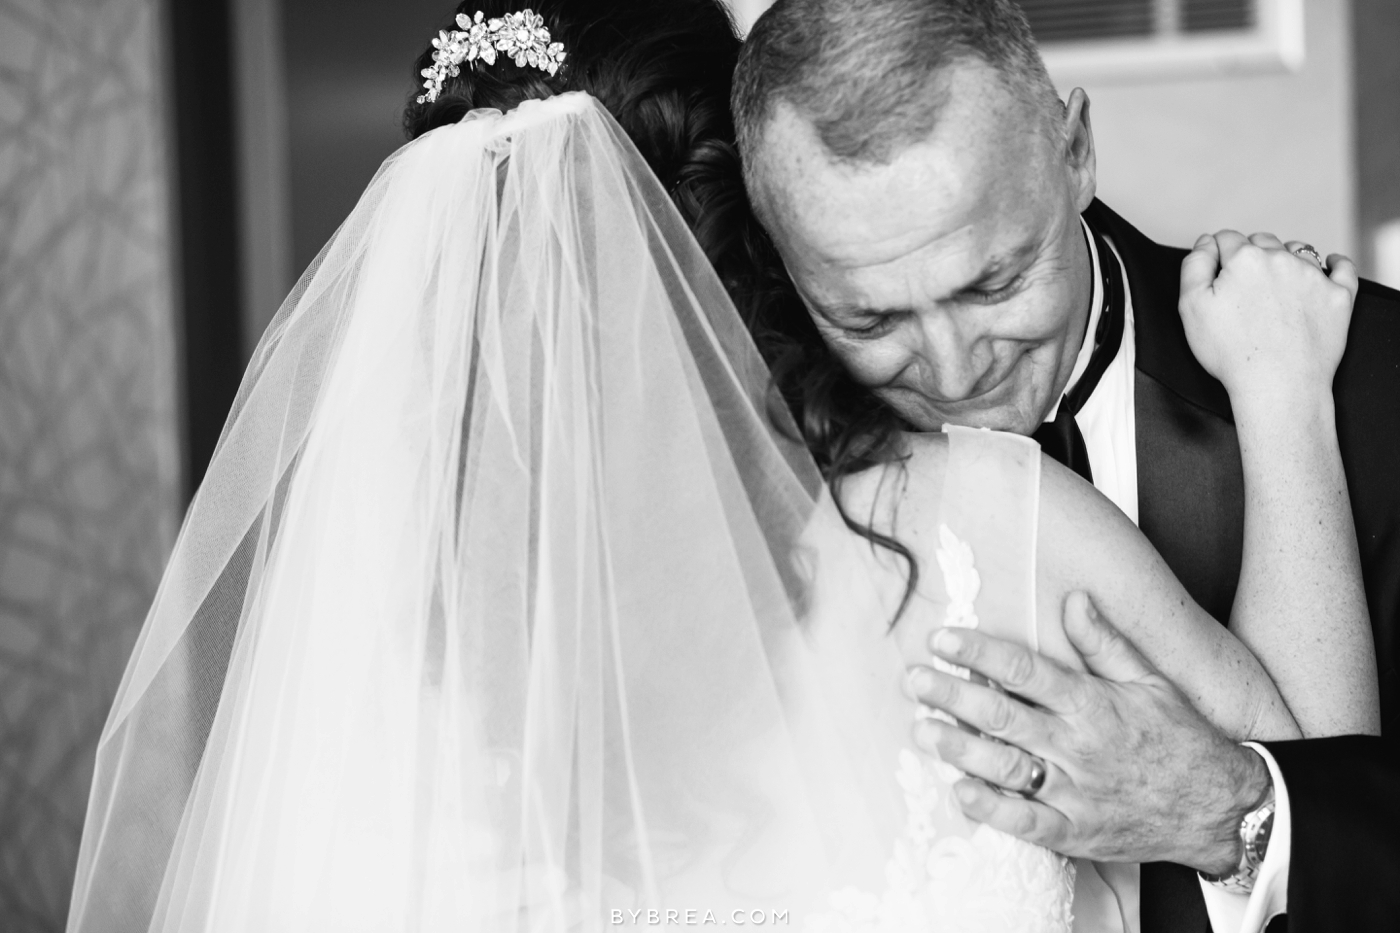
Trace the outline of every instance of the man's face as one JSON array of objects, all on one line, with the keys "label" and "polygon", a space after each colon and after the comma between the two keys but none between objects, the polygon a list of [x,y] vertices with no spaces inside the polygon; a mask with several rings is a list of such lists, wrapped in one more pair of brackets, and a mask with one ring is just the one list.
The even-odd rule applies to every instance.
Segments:
[{"label": "man's face", "polygon": [[903,150],[888,166],[833,163],[809,122],[785,103],[772,118],[760,146],[762,199],[771,233],[819,331],[853,376],[921,430],[935,430],[947,422],[1030,434],[1064,391],[1084,336],[1092,291],[1091,264],[1078,215],[1094,197],[1094,160],[1085,99],[1077,90],[1069,103],[1066,134],[1047,126],[1047,117],[1009,91],[991,67],[975,61],[951,66],[945,74],[945,105],[930,137]]}]

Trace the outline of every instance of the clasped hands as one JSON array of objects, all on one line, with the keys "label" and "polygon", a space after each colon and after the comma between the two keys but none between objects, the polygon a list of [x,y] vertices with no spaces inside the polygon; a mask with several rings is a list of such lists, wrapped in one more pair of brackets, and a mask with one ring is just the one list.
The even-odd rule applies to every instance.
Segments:
[{"label": "clasped hands", "polygon": [[[1232,871],[1239,857],[1238,821],[1265,794],[1270,776],[1261,756],[1224,736],[1097,611],[1085,593],[1074,593],[1066,601],[1063,627],[1086,669],[1080,672],[1031,650],[970,629],[940,629],[929,640],[936,656],[978,673],[1004,688],[1005,692],[923,666],[909,668],[909,686],[918,701],[945,712],[981,732],[980,736],[936,719],[923,719],[914,728],[918,747],[967,773],[953,790],[967,817],[1066,855],[1111,862],[1172,861],[1216,874]],[[1013,792],[1029,786],[1033,755],[1045,762],[1046,778],[1032,799]]]}]

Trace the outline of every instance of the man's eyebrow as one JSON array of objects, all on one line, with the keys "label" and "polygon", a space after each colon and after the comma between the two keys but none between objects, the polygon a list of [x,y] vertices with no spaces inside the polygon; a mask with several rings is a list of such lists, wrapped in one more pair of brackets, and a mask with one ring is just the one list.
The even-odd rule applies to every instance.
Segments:
[{"label": "man's eyebrow", "polygon": [[1035,244],[1026,243],[1009,252],[993,257],[987,264],[972,280],[955,291],[954,296],[966,294],[979,291],[1005,273],[1006,269],[1018,267],[1030,255],[1035,251]]},{"label": "man's eyebrow", "polygon": [[807,305],[823,318],[832,323],[838,323],[840,318],[861,317],[878,317],[908,313],[912,309],[895,307],[885,308],[878,308],[854,304],[841,303],[835,304],[822,304],[806,298]]}]

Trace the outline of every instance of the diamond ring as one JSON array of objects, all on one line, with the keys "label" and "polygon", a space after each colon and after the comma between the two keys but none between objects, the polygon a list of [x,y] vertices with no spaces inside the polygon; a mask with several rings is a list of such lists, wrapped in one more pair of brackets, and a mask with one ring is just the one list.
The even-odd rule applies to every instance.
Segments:
[{"label": "diamond ring", "polygon": [[1325,261],[1319,252],[1312,246],[1308,244],[1301,244],[1290,249],[1297,257],[1308,259],[1315,263],[1319,269],[1326,270]]}]

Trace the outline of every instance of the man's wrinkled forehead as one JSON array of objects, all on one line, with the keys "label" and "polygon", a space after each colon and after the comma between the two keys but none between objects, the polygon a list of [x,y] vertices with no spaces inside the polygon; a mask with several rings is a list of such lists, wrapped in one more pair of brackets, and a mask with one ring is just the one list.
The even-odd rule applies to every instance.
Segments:
[{"label": "man's wrinkled forehead", "polygon": [[919,151],[908,153],[909,166],[893,165],[887,174],[843,180],[817,178],[805,198],[800,192],[773,212],[770,229],[793,279],[810,299],[823,304],[846,297],[829,291],[891,292],[901,280],[916,290],[908,300],[945,298],[989,271],[996,256],[1026,247],[1022,240],[1038,228],[1036,199],[1008,185],[942,169],[936,152],[923,160]]},{"label": "man's wrinkled forehead", "polygon": [[949,76],[951,93],[938,123],[926,138],[902,148],[887,164],[848,163],[831,158],[810,121],[792,105],[779,101],[775,105],[747,171],[756,208],[785,255],[799,250],[813,260],[842,264],[865,264],[912,249],[916,240],[933,238],[967,225],[971,219],[1008,207],[1035,194],[1049,166],[1046,137],[1022,101],[988,76],[989,68],[972,65],[955,69]]},{"label": "man's wrinkled forehead", "polygon": [[842,244],[852,241],[869,243],[877,228],[897,218],[883,216],[891,205],[906,201],[912,184],[937,187],[945,197],[955,194],[947,179],[941,179],[923,147],[911,147],[898,155],[890,167],[837,161],[827,153],[810,121],[785,101],[776,107],[765,135],[768,141],[755,172],[756,199],[763,218],[775,235],[793,235],[829,262],[844,263],[855,258],[842,255]]}]

